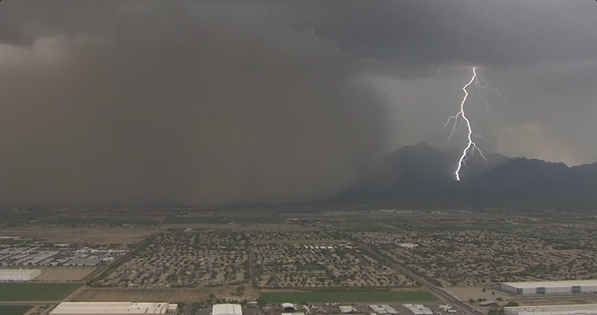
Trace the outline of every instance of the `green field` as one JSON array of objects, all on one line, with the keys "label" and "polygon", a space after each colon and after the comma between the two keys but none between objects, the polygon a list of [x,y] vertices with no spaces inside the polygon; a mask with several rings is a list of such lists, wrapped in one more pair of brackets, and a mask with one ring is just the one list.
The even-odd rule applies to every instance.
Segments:
[{"label": "green field", "polygon": [[32,308],[31,306],[18,306],[0,305],[0,314],[5,315],[22,315],[24,314]]},{"label": "green field", "polygon": [[231,217],[230,220],[238,224],[277,224],[282,222],[281,218],[275,217]]},{"label": "green field", "polygon": [[290,302],[299,303],[303,302],[312,303],[339,302],[359,302],[363,303],[382,302],[399,302],[412,301],[423,302],[436,300],[435,296],[426,291],[363,291],[327,292],[323,291],[321,292],[265,292],[260,294],[260,299],[266,303],[275,304],[286,302]]},{"label": "green field", "polygon": [[169,217],[163,222],[166,224],[226,224],[230,223],[245,224],[271,224],[280,223],[283,221],[276,217],[233,217],[227,218],[205,217]]},{"label": "green field", "polygon": [[31,213],[3,213],[1,214],[0,215],[0,221],[18,221],[16,222],[24,221],[37,220],[41,220],[49,216],[49,214]]},{"label": "green field", "polygon": [[64,299],[71,293],[84,284],[80,283],[0,283],[0,302],[27,301],[56,301]]},{"label": "green field", "polygon": [[113,225],[136,224],[151,225],[155,225],[160,222],[156,220],[137,220],[131,219],[133,220],[105,219],[101,218],[93,219],[67,218],[63,218],[61,219],[47,219],[43,221],[51,224],[79,225],[90,224],[106,224]]},{"label": "green field", "polygon": [[357,231],[368,232],[375,232],[394,231],[395,229],[393,226],[386,225],[387,221],[381,220],[362,219],[360,220],[346,220],[341,226],[342,229]]},{"label": "green field", "polygon": [[217,218],[211,217],[168,217],[164,222],[164,224],[227,224],[231,222],[226,219]]}]

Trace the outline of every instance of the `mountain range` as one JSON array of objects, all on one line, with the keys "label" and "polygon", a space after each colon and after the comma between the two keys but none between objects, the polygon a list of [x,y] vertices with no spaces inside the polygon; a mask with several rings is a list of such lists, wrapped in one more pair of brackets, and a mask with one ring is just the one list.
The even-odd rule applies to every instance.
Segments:
[{"label": "mountain range", "polygon": [[536,159],[512,158],[497,154],[486,155],[486,160],[477,154],[469,157],[461,172],[461,181],[455,181],[455,168],[461,153],[449,149],[441,150],[425,143],[402,147],[388,156],[369,176],[337,198],[346,201],[392,201],[457,202],[461,203],[513,205],[524,203],[530,203],[582,205],[597,205],[597,163],[570,167],[563,163],[555,163]]}]

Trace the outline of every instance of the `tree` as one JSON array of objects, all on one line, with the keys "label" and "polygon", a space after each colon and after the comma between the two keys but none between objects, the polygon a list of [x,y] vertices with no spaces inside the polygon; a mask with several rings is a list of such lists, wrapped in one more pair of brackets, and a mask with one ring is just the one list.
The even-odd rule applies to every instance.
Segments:
[{"label": "tree", "polygon": [[470,304],[474,304],[475,302],[475,300],[471,298],[469,301]]}]

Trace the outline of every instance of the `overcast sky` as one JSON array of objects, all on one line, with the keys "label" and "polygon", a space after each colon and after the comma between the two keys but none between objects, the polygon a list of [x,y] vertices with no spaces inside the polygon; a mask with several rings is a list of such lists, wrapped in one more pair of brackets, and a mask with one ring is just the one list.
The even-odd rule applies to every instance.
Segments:
[{"label": "overcast sky", "polygon": [[[478,141],[485,151],[564,162],[570,165],[597,162],[597,4],[593,1],[530,0],[272,1],[102,1],[90,0],[64,1],[4,0],[0,4],[0,199],[11,203],[100,203],[204,203],[301,201],[331,195],[351,185],[363,170],[386,152],[423,140],[441,147],[449,137],[442,128],[446,119],[457,112],[464,84],[470,79],[472,66],[507,99],[507,103],[494,90],[478,92],[473,85],[467,107],[476,133],[488,139]],[[463,148],[461,129],[450,145]]]}]

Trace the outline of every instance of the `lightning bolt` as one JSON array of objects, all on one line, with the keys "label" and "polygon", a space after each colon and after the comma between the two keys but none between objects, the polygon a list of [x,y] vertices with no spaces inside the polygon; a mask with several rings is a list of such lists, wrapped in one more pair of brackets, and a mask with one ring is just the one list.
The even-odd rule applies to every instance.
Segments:
[{"label": "lightning bolt", "polygon": [[490,114],[489,107],[489,103],[487,99],[481,94],[481,89],[485,90],[486,91],[495,91],[500,98],[509,106],[507,107],[511,107],[511,105],[509,101],[502,95],[498,88],[496,88],[492,86],[488,83],[487,82],[480,73],[478,73],[476,78],[475,79],[475,84],[477,87],[477,93],[478,97],[484,101],[486,108],[487,112]]},{"label": "lightning bolt", "polygon": [[[466,166],[466,161],[469,153],[474,154],[475,151],[479,153],[482,158],[486,160],[485,156],[481,150],[477,145],[474,139],[481,137],[474,134],[470,119],[466,115],[465,107],[469,94],[468,89],[474,82],[479,88],[490,87],[488,84],[483,85],[479,84],[479,77],[477,74],[476,67],[473,67],[471,79],[463,86],[464,96],[460,105],[460,111],[456,114],[449,117],[447,122],[443,125],[445,130],[452,121],[452,127],[451,132],[448,138],[448,143],[450,142],[456,130],[459,119],[463,120],[468,130],[467,136],[468,144],[462,152],[461,156],[458,162],[457,168],[455,172],[455,176],[457,181],[461,180],[460,172],[463,166]],[[481,80],[485,82],[481,76]]]}]

